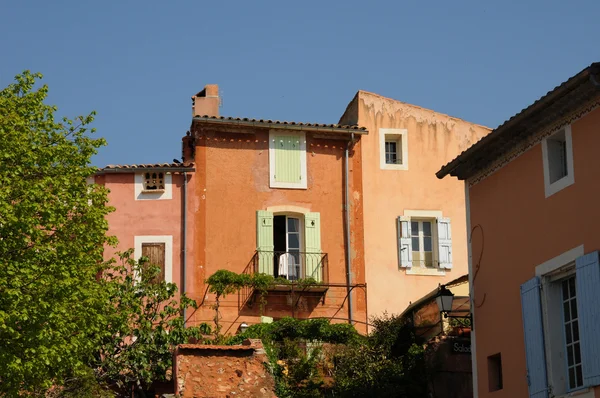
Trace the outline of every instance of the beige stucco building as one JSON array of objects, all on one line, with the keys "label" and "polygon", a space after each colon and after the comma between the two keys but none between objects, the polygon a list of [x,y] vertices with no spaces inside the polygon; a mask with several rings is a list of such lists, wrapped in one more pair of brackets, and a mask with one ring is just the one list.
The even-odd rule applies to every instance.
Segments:
[{"label": "beige stucco building", "polygon": [[489,133],[490,129],[460,119],[364,91],[359,91],[347,107],[339,124],[356,124],[367,129],[370,133],[362,138],[362,156],[365,259],[365,272],[368,289],[368,315],[402,312],[408,305],[436,287],[467,273],[467,240],[464,184],[452,179],[438,180],[435,175],[440,165],[444,164]]}]

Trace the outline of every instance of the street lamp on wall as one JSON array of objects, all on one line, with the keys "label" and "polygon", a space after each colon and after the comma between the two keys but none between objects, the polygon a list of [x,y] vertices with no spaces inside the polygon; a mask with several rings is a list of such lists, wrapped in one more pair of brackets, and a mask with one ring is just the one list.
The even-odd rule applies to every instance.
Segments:
[{"label": "street lamp on wall", "polygon": [[451,291],[446,288],[445,285],[441,285],[437,294],[436,299],[437,304],[440,311],[446,318],[448,315],[448,313],[452,311],[452,306],[454,295]]},{"label": "street lamp on wall", "polygon": [[452,312],[452,307],[454,295],[451,291],[447,289],[445,285],[440,285],[438,292],[435,298],[440,312],[445,318],[468,319],[471,325],[471,329],[473,329],[472,315],[470,311],[468,316],[463,316],[449,315],[450,312]]}]

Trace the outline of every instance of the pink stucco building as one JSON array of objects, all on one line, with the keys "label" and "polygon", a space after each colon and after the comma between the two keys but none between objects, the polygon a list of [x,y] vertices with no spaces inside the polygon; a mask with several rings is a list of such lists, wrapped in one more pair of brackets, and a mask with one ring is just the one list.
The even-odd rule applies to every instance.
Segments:
[{"label": "pink stucco building", "polygon": [[472,339],[474,394],[478,398],[495,397],[570,397],[587,398],[600,397],[600,276],[597,193],[600,195],[598,153],[600,142],[600,63],[595,63],[573,76],[509,119],[484,138],[441,169],[438,177],[455,176],[466,184],[468,224],[471,242],[470,279],[473,302],[474,328]]}]

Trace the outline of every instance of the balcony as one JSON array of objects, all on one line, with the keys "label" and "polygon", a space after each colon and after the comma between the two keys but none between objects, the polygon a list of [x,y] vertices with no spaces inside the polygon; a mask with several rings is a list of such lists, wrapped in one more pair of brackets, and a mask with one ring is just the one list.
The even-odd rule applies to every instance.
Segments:
[{"label": "balcony", "polygon": [[[256,251],[244,271],[247,274],[263,273],[275,277],[273,283],[266,289],[272,299],[284,295],[290,299],[292,304],[292,316],[295,316],[295,310],[301,297],[313,297],[314,305],[319,302],[324,303],[326,293],[329,287],[328,260],[328,253],[313,253],[294,251],[281,252],[271,251]],[[239,306],[240,310],[247,306],[252,307],[256,300],[257,291],[249,286],[239,290]]]},{"label": "balcony", "polygon": [[293,284],[302,280],[312,279],[319,284],[328,284],[328,257],[327,253],[313,253],[294,251],[281,252],[271,251],[256,251],[247,267],[247,272],[252,273],[263,273],[273,276],[281,282],[283,278],[291,283],[284,284]]}]

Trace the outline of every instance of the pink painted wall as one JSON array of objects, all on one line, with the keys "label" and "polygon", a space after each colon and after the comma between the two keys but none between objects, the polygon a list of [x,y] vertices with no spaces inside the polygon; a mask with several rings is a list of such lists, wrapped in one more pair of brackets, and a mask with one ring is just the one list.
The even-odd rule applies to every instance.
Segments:
[{"label": "pink painted wall", "polygon": [[[597,199],[600,194],[600,169],[597,165],[599,139],[600,109],[595,110],[572,124],[572,136],[575,183],[545,199],[541,142],[470,188],[471,225],[480,225],[485,233],[483,242],[478,231],[474,233],[472,250],[475,259],[483,252],[480,270],[474,284],[474,302],[484,304],[475,309],[477,368],[479,397],[527,397],[525,352],[519,288],[525,282],[535,276],[535,267],[567,251],[583,244],[585,253],[600,249],[600,239],[597,232],[597,221],[600,216]],[[488,392],[487,357],[500,352],[502,357],[504,389],[492,393]],[[598,389],[595,396],[600,397]]]},{"label": "pink painted wall", "polygon": [[[368,287],[368,310],[370,315],[379,315],[385,311],[389,313],[401,313],[408,305],[441,284],[448,282],[468,272],[466,231],[465,194],[463,182],[452,179],[438,180],[435,175],[440,166],[451,160],[468,147],[490,132],[488,128],[419,107],[360,90],[348,107],[340,123],[347,124],[357,123],[369,130],[369,135],[362,139],[363,187],[366,279]],[[444,217],[449,217],[452,223],[453,269],[444,276],[430,276],[408,275],[404,269],[399,268],[397,243],[396,220],[406,210],[441,210]],[[408,129],[408,170],[381,170],[380,165],[380,128]]]},{"label": "pink painted wall", "polygon": [[[95,182],[109,188],[109,205],[115,207],[115,211],[108,215],[109,230],[107,234],[115,236],[120,240],[116,248],[107,248],[105,258],[116,257],[116,251],[123,251],[134,247],[134,237],[145,235],[171,235],[173,239],[172,263],[173,269],[173,282],[177,283],[181,292],[182,230],[182,196],[183,174],[172,174],[172,199],[150,200],[135,200],[134,173],[108,173],[96,175]],[[188,281],[194,277],[193,226],[193,210],[195,199],[190,193],[194,191],[194,178],[193,173],[188,173],[188,226],[187,247]]]}]

